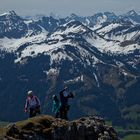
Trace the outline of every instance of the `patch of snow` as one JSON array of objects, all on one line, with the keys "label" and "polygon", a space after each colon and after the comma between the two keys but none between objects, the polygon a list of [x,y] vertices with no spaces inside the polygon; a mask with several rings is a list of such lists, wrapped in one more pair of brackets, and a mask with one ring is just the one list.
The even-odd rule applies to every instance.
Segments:
[{"label": "patch of snow", "polygon": [[124,76],[127,76],[128,75],[127,71],[126,73],[124,69],[122,72]]},{"label": "patch of snow", "polygon": [[99,33],[97,34],[103,35],[108,32],[109,32],[117,27],[122,26],[118,23],[113,23],[109,24],[109,25],[104,27],[96,32]]},{"label": "patch of snow", "polygon": [[88,25],[90,24],[90,20],[87,18],[86,17],[86,21]]},{"label": "patch of snow", "polygon": [[52,34],[50,38],[50,39],[55,40],[59,39],[57,40],[61,41],[63,39],[64,39],[61,35],[57,34]]},{"label": "patch of snow", "polygon": [[94,56],[92,56],[92,59],[93,65],[100,63],[104,63],[102,61],[98,59]]},{"label": "patch of snow", "polygon": [[119,61],[116,61],[116,66],[117,64],[120,68],[124,66],[125,65],[121,62]]},{"label": "patch of snow", "polygon": [[61,34],[66,34],[66,35],[70,33],[75,33],[86,32],[86,29],[84,28],[80,25],[75,27],[74,25],[72,26],[69,28],[68,28],[65,30],[64,31],[62,30],[61,29],[55,32],[54,35]]},{"label": "patch of snow", "polygon": [[5,13],[7,12],[0,14],[0,16],[5,16],[6,14],[6,16],[11,14],[9,12]]},{"label": "patch of snow", "polygon": [[133,20],[130,18],[129,17],[130,22],[134,24],[135,25],[139,24],[140,23]]},{"label": "patch of snow", "polygon": [[107,33],[104,37],[105,39],[109,39],[122,42],[128,40],[132,40],[135,36],[139,34],[139,31],[136,31],[129,33],[126,34],[125,31],[127,30],[122,31],[120,33],[122,34],[118,35],[114,35],[108,36]]},{"label": "patch of snow", "polygon": [[94,73],[92,74],[94,75],[97,85],[97,87],[100,87],[99,81],[96,74]]},{"label": "patch of snow", "polygon": [[61,52],[55,53],[52,52],[50,53],[49,54],[51,58],[51,64],[50,65],[54,63],[52,62],[58,62],[58,63],[62,60],[66,60],[66,59],[70,61],[73,61],[73,58],[69,56],[64,52]]},{"label": "patch of snow", "polygon": [[94,27],[90,27],[90,29],[94,31],[102,27],[102,25],[100,24],[96,24]]},{"label": "patch of snow", "polygon": [[59,75],[59,70],[54,68],[50,68],[52,69],[49,69],[49,71],[45,71],[43,72],[47,74],[45,75]]},{"label": "patch of snow", "polygon": [[105,15],[102,16],[104,17],[101,16],[97,18],[97,24],[99,24],[103,23],[107,20],[107,16]]},{"label": "patch of snow", "polygon": [[24,20],[24,23],[28,25],[29,24],[33,22],[33,20]]},{"label": "patch of snow", "polygon": [[65,45],[72,45],[72,44],[68,39],[67,42],[59,42],[55,44],[49,44],[51,45],[43,43],[38,45],[39,44],[36,44],[30,45],[21,52],[21,56],[14,61],[17,62],[21,61],[21,59],[29,56],[34,57],[35,57],[39,54],[45,53],[43,54],[48,55],[51,57],[52,62],[55,61],[59,61],[63,59],[65,60],[66,59],[70,59],[68,60],[73,61],[73,59],[66,54],[64,53],[66,52],[61,53],[63,52],[53,53],[53,51],[59,49],[57,48],[61,48],[63,49]]},{"label": "patch of snow", "polygon": [[73,79],[71,79],[64,82],[66,83],[72,83],[79,82],[83,82],[84,78],[83,80],[83,75],[76,77]]},{"label": "patch of snow", "polygon": [[34,36],[28,37],[30,36],[26,37],[23,37],[19,39],[11,39],[4,37],[6,38],[0,39],[0,49],[5,51],[8,52],[14,52],[22,45],[26,43],[39,43],[45,41],[47,36],[45,33],[41,33],[41,34]]},{"label": "patch of snow", "polygon": [[129,54],[133,52],[134,50],[139,49],[140,49],[140,45],[136,44],[132,44],[125,47],[120,46],[120,43],[119,42],[111,41],[107,41],[102,38],[101,39],[98,35],[96,39],[93,37],[88,37],[86,38],[87,42],[88,42],[93,46],[94,46],[99,50],[104,53],[105,52],[111,53],[114,54]]}]

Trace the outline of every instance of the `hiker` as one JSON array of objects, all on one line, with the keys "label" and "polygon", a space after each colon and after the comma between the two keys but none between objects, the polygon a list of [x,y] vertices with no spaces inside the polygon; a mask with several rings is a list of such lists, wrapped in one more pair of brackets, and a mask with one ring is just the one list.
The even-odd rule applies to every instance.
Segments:
[{"label": "hiker", "polygon": [[56,113],[55,114],[55,118],[58,118],[60,113],[60,103],[58,97],[55,95],[52,96],[53,100],[53,103],[52,112]]},{"label": "hiker", "polygon": [[29,116],[30,118],[36,116],[38,114],[40,114],[40,101],[37,96],[33,95],[33,91],[28,91],[27,95],[28,93],[28,97],[27,97],[25,106],[24,111],[27,112],[29,111]]},{"label": "hiker", "polygon": [[60,110],[60,118],[68,120],[68,118],[67,114],[70,107],[70,105],[68,105],[68,100],[69,98],[73,98],[74,96],[71,91],[70,93],[68,87],[65,87],[62,91],[61,90],[59,94],[60,96],[60,103],[61,101]]}]

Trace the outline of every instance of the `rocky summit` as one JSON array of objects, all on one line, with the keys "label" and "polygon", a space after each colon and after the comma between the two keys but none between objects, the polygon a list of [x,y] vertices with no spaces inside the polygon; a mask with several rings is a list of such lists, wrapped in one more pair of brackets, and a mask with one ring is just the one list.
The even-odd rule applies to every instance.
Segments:
[{"label": "rocky summit", "polygon": [[3,129],[3,137],[1,134],[1,139],[4,140],[118,140],[117,134],[114,129],[110,126],[106,125],[104,120],[101,118],[95,116],[89,117],[84,117],[77,120],[71,121],[66,121],[58,118],[58,119],[52,118],[54,117],[48,116],[43,115],[41,116],[35,117],[27,120],[18,122],[14,124],[10,124],[4,128]]}]

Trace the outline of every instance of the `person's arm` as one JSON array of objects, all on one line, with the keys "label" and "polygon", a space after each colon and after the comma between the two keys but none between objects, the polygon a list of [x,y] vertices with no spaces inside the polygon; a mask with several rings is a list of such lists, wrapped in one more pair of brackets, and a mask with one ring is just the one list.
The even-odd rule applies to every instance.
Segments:
[{"label": "person's arm", "polygon": [[29,103],[28,99],[27,97],[25,105],[24,110],[26,113],[28,111]]},{"label": "person's arm", "polygon": [[60,90],[60,94],[64,94],[62,93],[66,90],[64,88],[61,92]]},{"label": "person's arm", "polygon": [[38,97],[36,95],[35,97],[37,104],[37,106],[41,107],[40,106],[40,101]]},{"label": "person's arm", "polygon": [[71,91],[68,96],[68,98],[74,98],[74,95]]}]

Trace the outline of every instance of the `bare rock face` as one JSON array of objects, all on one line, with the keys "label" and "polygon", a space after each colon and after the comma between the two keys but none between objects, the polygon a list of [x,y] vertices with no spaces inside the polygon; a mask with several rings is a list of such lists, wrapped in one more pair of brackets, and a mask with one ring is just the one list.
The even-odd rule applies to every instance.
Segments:
[{"label": "bare rock face", "polygon": [[12,124],[3,129],[7,130],[6,131],[5,136],[3,136],[3,140],[118,140],[117,134],[113,128],[106,125],[103,119],[98,117],[89,117],[81,118],[77,120],[73,121],[67,121],[60,119],[56,119],[50,116],[39,116],[34,118]]}]

